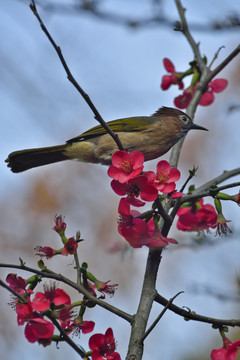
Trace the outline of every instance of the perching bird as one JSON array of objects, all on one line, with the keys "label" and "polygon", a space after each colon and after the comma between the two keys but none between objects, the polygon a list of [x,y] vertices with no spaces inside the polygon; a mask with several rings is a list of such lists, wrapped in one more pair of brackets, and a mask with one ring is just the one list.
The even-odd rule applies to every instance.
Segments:
[{"label": "perching bird", "polygon": [[[190,117],[178,109],[166,107],[162,107],[151,116],[142,116],[119,119],[108,122],[108,126],[118,135],[125,151],[129,152],[138,150],[143,153],[145,161],[151,160],[159,157],[163,155],[192,129],[208,130],[205,128],[193,123]],[[13,172],[18,173],[36,167],[65,160],[74,159],[84,162],[97,163],[107,165],[111,164],[111,159],[114,152],[119,149],[112,138],[100,124],[85,132],[80,135],[69,140],[65,144],[56,146],[30,149],[12,152],[5,161],[6,161]]]}]

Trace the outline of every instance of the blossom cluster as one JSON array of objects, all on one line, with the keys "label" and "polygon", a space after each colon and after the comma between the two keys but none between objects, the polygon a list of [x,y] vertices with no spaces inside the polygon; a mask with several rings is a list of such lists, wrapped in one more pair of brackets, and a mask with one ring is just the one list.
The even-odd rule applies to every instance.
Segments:
[{"label": "blossom cluster", "polygon": [[186,231],[190,232],[195,231],[199,233],[204,231],[208,232],[212,229],[216,229],[216,233],[219,235],[226,235],[231,231],[228,227],[227,223],[230,220],[226,220],[222,213],[222,209],[219,205],[219,200],[215,198],[215,204],[217,211],[216,211],[214,206],[210,204],[204,204],[203,198],[198,201],[194,202],[190,204],[185,204],[181,207],[179,209],[177,213],[178,217],[177,228],[182,231]]},{"label": "blossom cluster", "polygon": [[26,323],[25,330],[25,336],[29,342],[33,343],[37,341],[44,346],[50,345],[54,331],[54,327],[53,323],[45,319],[46,316],[51,314],[51,316],[60,321],[61,327],[69,333],[74,330],[75,334],[81,331],[86,334],[94,330],[95,323],[92,321],[85,321],[80,317],[75,315],[74,309],[76,305],[72,304],[70,297],[63,289],[56,288],[55,283],[52,283],[48,286],[44,285],[44,292],[34,292],[28,285],[32,283],[31,279],[27,280],[12,273],[8,275],[6,280],[9,285],[17,294],[21,295],[21,298],[15,298],[12,304],[16,311],[18,325],[22,326]]},{"label": "blossom cluster", "polygon": [[[163,63],[166,70],[170,75],[163,75],[161,85],[162,90],[167,90],[170,86],[175,84],[178,85],[179,89],[184,91],[183,93],[174,99],[174,103],[177,108],[184,109],[188,106],[195,92],[198,85],[199,73],[196,66],[192,65],[191,68],[184,72],[176,72],[174,64],[168,59],[164,57]],[[215,79],[209,83],[202,96],[200,100],[199,105],[203,106],[207,106],[213,103],[215,98],[215,94],[223,91],[227,86],[229,82],[225,79]],[[183,78],[189,75],[193,75],[192,81],[190,86],[185,89],[184,88]]]},{"label": "blossom cluster", "polygon": [[[41,279],[37,274],[28,279],[24,279],[16,274],[10,273],[7,277],[6,281],[14,295],[11,305],[15,310],[17,315],[17,322],[19,326],[25,325],[24,333],[27,340],[32,343],[37,342],[44,346],[50,345],[52,341],[61,341],[61,335],[54,335],[56,324],[67,334],[71,334],[75,336],[82,334],[87,334],[93,331],[95,326],[95,322],[83,319],[88,302],[86,298],[72,303],[70,296],[53,282],[48,285],[43,285],[43,291],[34,291]],[[95,334],[90,337],[89,342],[90,351],[86,353],[86,357],[91,356],[93,360],[103,360],[107,359],[116,360],[120,360],[120,356],[116,351],[116,344],[113,336],[113,332],[110,327],[105,334]],[[56,216],[54,229],[59,235],[64,247],[57,250],[47,246],[43,247],[36,247],[37,255],[49,259],[56,255],[74,255],[78,246],[78,242],[81,241],[79,231],[75,238],[68,238],[65,236],[66,224],[63,220],[62,216]],[[99,280],[91,273],[87,269],[87,265],[85,262],[79,270],[81,274],[81,284],[95,297],[97,297],[97,290],[101,294],[99,298],[104,299],[106,293],[113,297],[117,284],[109,284],[110,280],[105,282]],[[42,270],[46,268],[42,260],[38,263]]]},{"label": "blossom cluster", "polygon": [[108,170],[108,174],[112,179],[111,186],[115,193],[121,196],[126,196],[121,198],[118,209],[120,217],[118,228],[118,232],[125,238],[132,247],[136,248],[140,248],[145,245],[150,248],[162,248],[170,243],[177,244],[176,239],[167,238],[162,235],[157,225],[157,217],[153,211],[145,217],[138,211],[131,209],[131,206],[140,207],[145,205],[145,201],[154,202],[158,199],[159,193],[168,194],[174,198],[181,197],[182,193],[175,191],[176,186],[175,182],[180,178],[180,174],[179,170],[175,168],[171,168],[169,163],[163,160],[158,162],[156,173],[151,171],[143,172],[144,155],[141,152],[135,151],[128,153],[124,151],[118,151],[113,154],[112,163]]},{"label": "blossom cluster", "polygon": [[66,224],[63,220],[62,216],[55,216],[55,225],[52,229],[57,232],[61,238],[62,242],[64,246],[57,250],[52,248],[53,247],[45,246],[38,246],[35,248],[36,252],[36,255],[38,255],[42,257],[47,257],[45,258],[50,259],[54,256],[57,255],[61,255],[65,256],[69,255],[73,255],[75,254],[78,247],[78,243],[81,241],[79,232],[77,232],[76,239],[73,237],[68,238],[65,236]]}]

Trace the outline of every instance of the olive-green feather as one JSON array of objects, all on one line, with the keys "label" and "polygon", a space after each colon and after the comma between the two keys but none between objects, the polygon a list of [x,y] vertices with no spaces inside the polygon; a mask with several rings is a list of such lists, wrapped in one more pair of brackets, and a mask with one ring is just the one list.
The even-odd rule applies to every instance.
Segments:
[{"label": "olive-green feather", "polygon": [[[149,128],[149,125],[154,123],[160,120],[156,117],[155,117],[139,116],[141,117],[136,117],[124,118],[115,120],[108,122],[107,123],[111,130],[115,132],[134,132],[143,131]],[[66,142],[69,143],[81,141],[82,141],[102,135],[106,134],[107,133],[105,129],[100,125],[99,125],[92,128],[78,136],[71,139]]]}]

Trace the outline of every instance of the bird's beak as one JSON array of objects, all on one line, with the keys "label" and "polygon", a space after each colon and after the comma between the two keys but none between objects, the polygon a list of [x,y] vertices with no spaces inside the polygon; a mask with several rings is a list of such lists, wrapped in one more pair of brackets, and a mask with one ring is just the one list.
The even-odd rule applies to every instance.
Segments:
[{"label": "bird's beak", "polygon": [[191,129],[196,129],[208,131],[209,130],[201,126],[194,123],[192,123]]}]

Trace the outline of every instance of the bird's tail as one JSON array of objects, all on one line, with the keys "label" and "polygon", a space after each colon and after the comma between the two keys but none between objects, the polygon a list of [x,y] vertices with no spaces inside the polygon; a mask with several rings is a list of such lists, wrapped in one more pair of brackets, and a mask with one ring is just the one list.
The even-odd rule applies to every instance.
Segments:
[{"label": "bird's tail", "polygon": [[11,168],[12,172],[17,173],[36,167],[53,163],[69,159],[64,153],[66,146],[67,145],[60,145],[56,146],[40,148],[30,149],[12,152],[5,161],[9,164],[7,166]]}]

